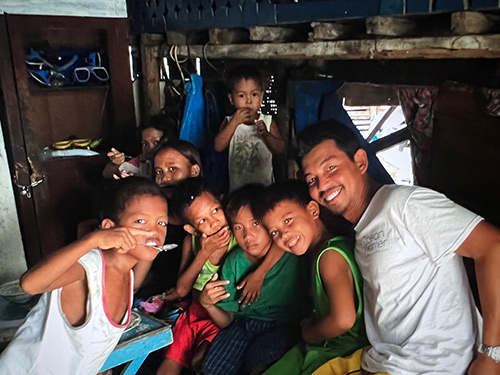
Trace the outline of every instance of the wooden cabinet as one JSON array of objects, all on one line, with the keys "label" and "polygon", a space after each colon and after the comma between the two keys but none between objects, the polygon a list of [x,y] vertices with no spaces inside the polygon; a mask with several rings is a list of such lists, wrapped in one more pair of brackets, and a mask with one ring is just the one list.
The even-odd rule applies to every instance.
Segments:
[{"label": "wooden cabinet", "polygon": [[[123,150],[134,145],[135,120],[128,48],[129,44],[128,23],[126,19],[5,15],[0,17],[0,52],[3,57],[0,63],[0,75],[5,108],[2,118],[13,178],[20,185],[27,185],[43,179],[42,183],[28,190],[31,194],[22,194],[18,190],[17,200],[27,261],[30,266],[47,254],[74,239],[78,222],[88,217],[93,188],[100,181],[100,173],[106,161],[106,156],[64,158],[45,161],[40,158],[40,150],[56,142],[72,137],[98,139]],[[26,55],[31,47],[46,43],[55,51],[62,48],[76,48],[100,52],[103,65],[109,73],[109,80],[104,82],[91,82],[75,86],[46,87],[29,78],[26,62]]]}]

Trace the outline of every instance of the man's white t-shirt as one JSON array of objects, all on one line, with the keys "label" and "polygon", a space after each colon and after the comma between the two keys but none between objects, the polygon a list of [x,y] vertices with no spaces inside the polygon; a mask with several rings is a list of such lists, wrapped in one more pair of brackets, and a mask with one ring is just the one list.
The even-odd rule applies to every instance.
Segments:
[{"label": "man's white t-shirt", "polygon": [[385,185],[378,190],[355,228],[356,234],[356,258],[364,279],[364,300],[367,335],[372,347],[364,352],[363,369],[372,372],[386,371],[394,375],[435,374],[463,374],[472,359],[475,344],[481,325],[481,318],[474,303],[461,257],[454,253],[483,218],[454,203],[441,194],[425,188],[393,185]]}]

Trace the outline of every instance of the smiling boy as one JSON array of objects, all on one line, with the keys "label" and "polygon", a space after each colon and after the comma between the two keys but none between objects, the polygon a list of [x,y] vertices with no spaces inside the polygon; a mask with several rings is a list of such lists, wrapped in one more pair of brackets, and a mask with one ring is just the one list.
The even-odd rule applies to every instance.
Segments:
[{"label": "smiling boy", "polygon": [[303,315],[306,300],[307,280],[304,273],[303,259],[281,251],[277,261],[264,278],[260,298],[250,305],[239,304],[240,292],[237,288],[238,283],[261,264],[269,252],[278,250],[264,227],[255,219],[251,209],[251,204],[260,197],[264,187],[255,184],[246,186],[234,192],[230,197],[225,210],[229,222],[240,247],[231,252],[223,265],[220,280],[215,277],[205,287],[200,297],[200,301],[215,322],[222,330],[213,341],[203,365],[203,373],[207,375],[227,375],[243,373],[252,374],[259,374],[280,357],[298,341],[298,321]]},{"label": "smiling boy", "polygon": [[364,326],[362,296],[362,279],[354,258],[352,241],[340,236],[332,237],[319,218],[319,205],[310,198],[306,183],[296,180],[291,180],[274,184],[266,189],[254,208],[255,215],[262,220],[276,244],[288,252],[300,256],[307,253],[312,260],[312,273],[311,294],[314,306],[313,315],[302,322],[302,336],[304,343],[296,346],[266,372],[266,374],[309,375],[329,359],[348,355],[367,344]]}]

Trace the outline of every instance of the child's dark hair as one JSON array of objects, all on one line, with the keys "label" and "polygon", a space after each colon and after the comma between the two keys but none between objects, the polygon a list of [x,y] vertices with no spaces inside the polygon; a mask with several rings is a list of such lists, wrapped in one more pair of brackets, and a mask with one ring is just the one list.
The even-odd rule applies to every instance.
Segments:
[{"label": "child's dark hair", "polygon": [[106,180],[99,193],[95,202],[97,210],[96,211],[99,222],[107,218],[117,223],[125,210],[127,206],[134,197],[146,195],[158,196],[167,201],[159,186],[152,181],[144,177],[132,176],[123,179],[115,180]]},{"label": "child's dark hair", "polygon": [[158,149],[155,153],[155,157],[164,151],[170,149],[172,149],[178,152],[185,158],[193,165],[200,165],[200,176],[202,176],[202,170],[201,159],[198,151],[196,147],[191,143],[187,141],[176,139],[178,140],[169,141],[158,148]]},{"label": "child's dark hair", "polygon": [[189,178],[183,181],[176,186],[173,191],[172,198],[170,199],[172,211],[186,223],[189,223],[189,219],[187,218],[186,211],[191,205],[197,197],[201,196],[204,192],[212,195],[217,199],[218,196],[213,187],[202,177],[196,177],[194,178]]},{"label": "child's dark hair", "polygon": [[240,80],[245,79],[245,80],[252,79],[257,83],[259,87],[263,90],[263,81],[262,76],[259,71],[254,67],[250,65],[239,65],[228,72],[226,76],[226,80],[227,92],[232,93],[235,86]]},{"label": "child's dark hair", "polygon": [[140,124],[138,131],[140,136],[142,131],[148,128],[153,128],[163,132],[162,142],[166,142],[173,141],[178,139],[178,134],[177,125],[174,120],[170,117],[160,113],[160,114],[153,115]]},{"label": "child's dark hair", "polygon": [[241,207],[248,206],[251,208],[254,202],[260,197],[263,192],[265,188],[263,184],[251,183],[253,184],[248,184],[232,192],[224,203],[224,212],[227,220],[230,226],[232,226]]},{"label": "child's dark hair", "polygon": [[325,140],[334,140],[339,149],[345,152],[350,159],[354,161],[354,155],[361,147],[361,146],[358,136],[350,129],[345,125],[333,119],[317,122],[309,126],[300,133],[297,137],[297,155],[299,164],[304,156],[309,153],[312,149]]},{"label": "child's dark hair", "polygon": [[304,207],[313,199],[309,196],[309,191],[307,185],[304,181],[292,179],[272,184],[264,189],[259,199],[254,201],[251,207],[255,218],[260,221],[266,214],[268,212],[275,208],[280,202],[287,200],[292,201]]}]

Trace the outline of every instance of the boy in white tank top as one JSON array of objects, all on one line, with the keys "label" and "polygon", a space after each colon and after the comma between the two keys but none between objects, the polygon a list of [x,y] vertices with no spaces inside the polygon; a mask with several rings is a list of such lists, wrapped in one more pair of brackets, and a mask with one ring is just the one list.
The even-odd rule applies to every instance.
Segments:
[{"label": "boy in white tank top", "polygon": [[270,115],[261,114],[260,110],[263,97],[263,87],[261,75],[256,69],[250,66],[239,66],[230,71],[228,75],[228,94],[231,104],[236,108],[236,112],[231,116],[226,117],[222,123],[219,132],[214,141],[214,147],[218,152],[225,150],[229,145],[228,164],[230,185],[228,190],[233,191],[249,183],[260,183],[266,186],[271,184],[274,180],[272,162],[272,155],[276,153],[282,153],[285,147],[285,143],[280,134],[276,124]]},{"label": "boy in white tank top", "polygon": [[154,247],[142,245],[162,246],[166,235],[167,215],[167,204],[159,187],[151,181],[137,176],[113,182],[103,195],[101,210],[101,228],[53,253],[21,276],[21,286],[29,294],[43,294],[38,303],[28,315],[25,322],[18,330],[13,340],[0,357],[0,368],[3,375],[35,374],[39,375],[52,374],[95,375],[113,350],[130,319],[134,282],[133,268],[140,263],[152,262],[158,252]]}]

